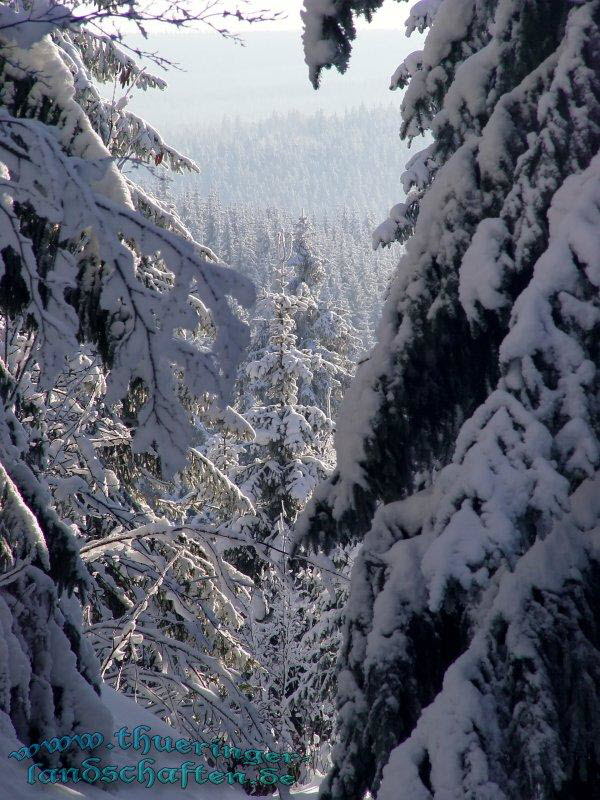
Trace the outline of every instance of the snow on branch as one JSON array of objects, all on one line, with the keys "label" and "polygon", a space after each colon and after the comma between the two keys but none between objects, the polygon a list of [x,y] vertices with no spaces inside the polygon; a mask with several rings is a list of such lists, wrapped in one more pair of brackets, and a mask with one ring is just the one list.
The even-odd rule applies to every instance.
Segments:
[{"label": "snow on branch", "polygon": [[[66,39],[72,40],[73,44],[71,51],[77,59],[82,61],[91,76],[97,80],[103,82],[111,78],[117,77],[122,87],[134,85],[141,90],[155,89],[164,90],[167,85],[166,81],[148,72],[148,70],[138,65],[132,56],[128,54],[120,43],[106,34],[96,33],[88,28],[82,27],[68,32],[62,31],[54,32],[63,47]],[[61,35],[64,39],[60,40]]]},{"label": "snow on branch", "polygon": [[25,2],[21,0],[9,6],[5,5],[0,9],[0,37],[9,39],[19,46],[24,48],[29,47],[57,28],[68,27],[74,20],[72,10],[65,6],[49,0],[34,0],[30,2]]},{"label": "snow on branch", "polygon": [[412,233],[418,212],[418,206],[421,193],[415,191],[409,193],[404,202],[397,204],[390,210],[388,218],[375,229],[372,234],[373,244],[373,249],[391,244],[395,241],[406,241]]},{"label": "snow on branch", "polygon": [[[169,24],[179,28],[189,28],[201,23],[223,36],[240,40],[239,36],[230,29],[229,22],[253,24],[281,18],[281,13],[258,7],[252,0],[239,0],[233,9],[226,0],[205,0],[199,4],[189,0],[166,0],[150,4],[127,0],[114,0],[110,2],[87,0],[78,3],[71,0],[61,4],[52,0],[15,0],[11,7],[1,9],[0,14],[0,35],[10,39],[22,47],[27,47],[58,28],[76,29],[81,26],[95,26],[105,36],[102,24],[126,21],[135,25],[146,39],[148,24],[156,22]],[[121,41],[123,37],[118,27],[113,26],[108,34],[109,39]]]},{"label": "snow on branch", "polygon": [[413,77],[422,67],[422,49],[411,53],[405,58],[393,74],[390,80],[390,89],[392,90],[405,88]]},{"label": "snow on branch", "polygon": [[416,30],[422,33],[431,26],[438,10],[444,0],[420,0],[413,5],[405,22],[406,30],[406,35],[409,36]]},{"label": "snow on branch", "polygon": [[353,41],[356,36],[354,17],[361,14],[370,22],[374,13],[382,4],[384,0],[305,0],[301,15],[304,25],[303,41],[306,62],[309,68],[309,77],[314,87],[318,88],[321,73],[324,68],[336,67],[340,72],[344,72],[348,66]]},{"label": "snow on branch", "polygon": [[[74,308],[65,301],[65,288],[76,286],[79,265],[71,250],[76,242],[86,241],[79,255],[85,259],[90,280],[93,273],[98,287],[92,312],[104,321],[102,334],[111,364],[107,401],[119,403],[134,380],[141,380],[149,395],[139,412],[133,446],[138,450],[153,449],[159,453],[167,474],[184,465],[189,441],[189,422],[176,396],[173,369],[175,365],[183,371],[186,386],[195,396],[206,392],[225,396],[233,383],[237,363],[246,345],[245,326],[234,314],[225,296],[229,295],[245,306],[254,299],[250,283],[226,268],[201,257],[195,245],[155,225],[140,214],[96,192],[89,183],[102,177],[109,162],[87,162],[64,153],[51,129],[38,121],[17,119],[4,110],[0,112],[0,154],[9,172],[0,183],[4,197],[2,209],[8,224],[2,227],[2,252],[17,260],[29,294],[28,311],[36,321],[40,353],[47,381],[55,374],[68,354],[77,351],[77,320]],[[30,240],[21,233],[14,206],[28,206],[51,225],[60,239],[53,270],[44,278],[47,295],[42,299],[41,278]],[[137,258],[159,254],[174,275],[171,291],[151,291],[139,280]],[[199,319],[188,299],[191,293],[209,310],[218,331],[211,349],[178,336],[179,329],[195,330]]]}]

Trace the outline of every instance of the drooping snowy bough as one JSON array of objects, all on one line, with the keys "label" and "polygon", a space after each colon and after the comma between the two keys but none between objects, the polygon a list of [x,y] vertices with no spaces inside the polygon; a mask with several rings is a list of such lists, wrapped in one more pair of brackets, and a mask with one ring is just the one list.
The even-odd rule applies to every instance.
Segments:
[{"label": "drooping snowy bough", "polygon": [[[363,541],[352,579],[338,679],[338,732],[333,767],[322,788],[321,798],[351,800],[371,791],[379,800],[514,800],[575,800],[600,794],[600,550],[598,371],[600,364],[600,3],[545,0],[422,0],[413,7],[407,29],[430,28],[422,51],[394,73],[393,87],[409,84],[402,102],[403,135],[413,138],[429,130],[434,141],[408,164],[404,182],[409,194],[375,233],[376,244],[407,238],[407,247],[390,290],[374,351],[360,368],[344,400],[337,431],[338,470],[317,492],[300,526],[298,544],[329,550],[336,541]],[[323,67],[345,68],[354,34],[353,15],[374,12],[382,2],[305,2],[306,55],[315,84]]]},{"label": "drooping snowy bough", "polygon": [[[91,588],[91,579],[81,560],[74,521],[102,516],[102,502],[107,516],[123,511],[109,498],[119,480],[96,457],[115,444],[110,435],[117,434],[134,453],[149,453],[166,478],[185,466],[194,432],[188,407],[192,398],[228,395],[246,339],[246,328],[235,313],[231,298],[245,306],[253,300],[251,284],[220,264],[211,252],[194,243],[174,216],[123,178],[118,166],[131,158],[177,169],[195,166],[166,145],[157,133],[119,104],[102,101],[90,78],[104,70],[116,72],[123,86],[134,80],[150,86],[158,82],[136,72],[132,61],[112,42],[78,25],[73,29],[69,10],[52,3],[23,1],[0,9],[0,513],[0,616],[3,633],[0,651],[0,709],[3,724],[12,725],[19,739],[27,743],[73,732],[107,730],[110,722],[98,699],[100,666],[81,633],[80,605]],[[102,405],[130,409],[126,425],[88,413]],[[139,518],[139,505],[119,520],[129,530]],[[63,520],[56,509],[61,502],[71,510]],[[198,329],[210,325],[210,335],[198,335]],[[159,535],[167,536],[170,526],[164,523]],[[48,758],[59,764],[59,753]]]}]

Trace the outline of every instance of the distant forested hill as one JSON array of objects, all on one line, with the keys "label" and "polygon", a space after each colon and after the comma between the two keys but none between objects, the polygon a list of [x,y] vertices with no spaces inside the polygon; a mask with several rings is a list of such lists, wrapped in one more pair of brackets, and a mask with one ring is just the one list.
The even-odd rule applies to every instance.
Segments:
[{"label": "distant forested hill", "polygon": [[348,75],[344,79],[331,71],[317,93],[309,85],[301,50],[293,33],[258,33],[250,35],[242,48],[212,36],[159,36],[156,49],[188,70],[168,73],[169,92],[137,93],[129,107],[158,125],[166,139],[199,164],[200,174],[174,176],[159,168],[160,180],[147,174],[135,176],[163,200],[175,206],[198,239],[213,248],[222,259],[250,275],[261,288],[271,285],[277,262],[277,240],[280,233],[288,235],[303,210],[315,225],[316,244],[326,263],[325,294],[348,308],[365,346],[370,346],[386,285],[399,256],[399,248],[373,253],[370,232],[404,196],[400,178],[411,152],[400,140],[399,97],[390,93],[385,75],[391,75],[410,46],[396,31],[367,31],[357,47]]},{"label": "distant forested hill", "polygon": [[177,146],[197,161],[201,169],[200,174],[176,179],[177,193],[184,189],[206,197],[214,191],[226,205],[241,203],[259,208],[276,207],[297,215],[303,209],[321,216],[337,208],[347,208],[384,218],[390,207],[403,197],[400,175],[409,153],[398,137],[399,121],[397,107],[391,105],[372,107],[360,106],[344,113],[329,115],[319,112],[309,115],[296,112],[272,115],[260,121],[247,121],[228,118],[219,123],[199,128],[184,124],[179,127],[174,136]]},{"label": "distant forested hill", "polygon": [[398,137],[398,111],[392,104],[368,107],[364,105],[336,114],[290,112],[256,120],[226,118],[200,127],[182,123],[174,132],[175,144],[198,163],[201,173],[157,179],[147,173],[139,178],[164,202],[173,206],[197,239],[212,248],[225,261],[250,276],[259,287],[271,287],[279,258],[278,235],[290,236],[296,219],[303,211],[313,222],[317,249],[326,263],[325,294],[348,309],[365,347],[371,347],[384,292],[399,255],[399,246],[373,252],[370,233],[387,215],[390,207],[404,198],[400,178],[409,153]]}]

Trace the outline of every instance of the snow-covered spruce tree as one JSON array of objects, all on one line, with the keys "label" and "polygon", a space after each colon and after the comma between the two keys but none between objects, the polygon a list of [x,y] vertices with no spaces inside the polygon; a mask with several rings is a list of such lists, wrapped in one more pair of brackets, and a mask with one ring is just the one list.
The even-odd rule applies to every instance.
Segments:
[{"label": "snow-covered spruce tree", "polygon": [[[98,121],[81,100],[82,85],[74,78],[75,52],[61,36],[72,17],[66,8],[40,2],[8,5],[0,11],[0,160],[2,164],[2,204],[0,292],[2,339],[0,426],[2,570],[0,578],[3,634],[6,643],[0,662],[3,689],[0,709],[24,743],[76,731],[106,729],[110,722],[98,699],[99,666],[81,635],[80,604],[90,587],[71,525],[60,520],[47,478],[48,444],[40,434],[46,415],[45,403],[56,379],[88,341],[107,371],[105,402],[109,405],[123,401],[132,385],[140,386],[143,398],[130,434],[134,451],[152,450],[166,476],[185,463],[191,427],[173,377],[173,367],[185,374],[186,388],[193,395],[226,393],[235,371],[233,367],[244,345],[244,328],[232,313],[226,297],[228,293],[247,303],[251,297],[249,287],[187,240],[152,223],[135,209],[134,191],[121,176],[109,151],[94,127]],[[210,312],[218,333],[208,345],[179,335],[178,330],[196,331],[201,314]],[[158,289],[146,276],[150,263],[160,263],[169,280]],[[24,397],[32,373],[38,396]]]},{"label": "snow-covered spruce tree", "polygon": [[347,581],[337,570],[349,571],[350,556],[341,548],[320,567],[303,561],[290,571],[286,555],[295,518],[304,506],[318,480],[332,467],[332,424],[329,413],[337,406],[343,385],[347,383],[351,366],[349,355],[356,340],[343,313],[319,297],[325,269],[313,249],[308,221],[302,216],[291,239],[291,254],[286,254],[282,236],[279,243],[280,262],[277,278],[281,291],[263,294],[261,309],[262,317],[255,322],[252,353],[241,385],[244,413],[256,432],[256,438],[243,452],[240,466],[232,473],[253,502],[255,513],[242,519],[242,528],[260,541],[270,541],[271,562],[260,561],[252,549],[243,567],[258,580],[262,589],[249,635],[252,649],[264,670],[261,674],[262,705],[278,742],[306,753],[314,769],[326,763],[332,719],[333,665],[340,638],[340,613]]},{"label": "snow-covered spruce tree", "polygon": [[[294,633],[297,644],[290,650],[291,662],[286,701],[287,714],[302,732],[302,749],[309,756],[312,769],[322,771],[329,766],[329,740],[332,732],[335,658],[339,649],[341,632],[341,609],[346,598],[351,559],[349,549],[339,546],[320,568],[313,563],[301,562],[293,565],[293,595],[296,605],[289,613],[297,618]],[[327,266],[316,249],[312,227],[304,213],[296,223],[291,241],[291,252],[285,264],[291,275],[285,290],[303,301],[292,308],[298,347],[309,357],[310,378],[299,376],[298,393],[303,402],[317,406],[332,419],[337,414],[343,393],[350,380],[359,346],[355,330],[349,321],[347,312],[337,304],[322,297]]]},{"label": "snow-covered spruce tree", "polygon": [[321,297],[325,275],[325,266],[314,244],[312,226],[303,214],[296,223],[291,242],[291,252],[286,265],[292,275],[285,290],[290,294],[303,299],[304,303],[295,305],[293,314],[298,347],[311,355],[310,369],[312,376],[310,384],[301,379],[299,383],[299,396],[305,403],[318,406],[330,417],[335,417],[345,388],[349,382],[358,348],[358,337],[343,308]]},{"label": "snow-covered spruce tree", "polygon": [[332,422],[319,407],[300,403],[299,386],[302,381],[311,385],[311,353],[296,347],[294,312],[308,305],[303,298],[280,291],[262,293],[259,297],[253,340],[243,386],[243,415],[255,432],[255,439],[247,445],[234,472],[236,482],[252,502],[253,511],[242,516],[235,526],[253,540],[268,544],[260,559],[251,548],[237,548],[232,557],[239,568],[254,578],[261,592],[255,599],[249,635],[252,650],[261,666],[259,703],[280,747],[304,748],[302,721],[294,715],[289,703],[302,659],[299,648],[304,623],[299,613],[301,599],[286,560],[292,526],[318,482],[326,476],[332,467]]},{"label": "snow-covered spruce tree", "polygon": [[[598,527],[599,418],[598,414],[600,231],[600,3],[545,0],[425,0],[414,5],[407,28],[430,28],[422,51],[405,60],[391,84],[408,86],[402,106],[404,136],[414,137],[429,128],[434,141],[410,161],[403,180],[410,193],[375,233],[377,243],[410,237],[387,300],[374,351],[359,368],[338,420],[338,469],[317,494],[299,532],[302,542],[329,549],[335,542],[363,540],[353,573],[338,675],[338,734],[333,767],[321,790],[322,798],[361,799],[369,789],[379,800],[425,800],[429,798],[580,800],[600,794],[600,617]],[[372,14],[382,2],[305,1],[305,46],[315,84],[324,65],[347,65],[356,13]]]},{"label": "snow-covered spruce tree", "polygon": [[293,312],[299,306],[305,308],[307,304],[299,297],[281,292],[264,291],[259,296],[253,337],[242,383],[241,412],[256,434],[245,449],[236,472],[236,482],[255,505],[255,514],[244,516],[243,527],[258,541],[278,541],[282,538],[281,523],[288,538],[291,527],[319,481],[326,476],[332,465],[331,436],[333,425],[323,410],[314,405],[302,405],[298,399],[300,382],[309,384],[312,378],[310,353],[297,348]]}]

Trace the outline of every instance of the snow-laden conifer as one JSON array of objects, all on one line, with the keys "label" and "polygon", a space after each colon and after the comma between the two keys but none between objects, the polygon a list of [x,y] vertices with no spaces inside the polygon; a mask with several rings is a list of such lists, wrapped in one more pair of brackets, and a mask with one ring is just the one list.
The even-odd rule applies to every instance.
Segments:
[{"label": "snow-laden conifer", "polygon": [[298,346],[310,356],[311,381],[300,380],[299,393],[304,400],[318,406],[330,417],[335,417],[345,388],[348,384],[358,350],[358,339],[345,311],[333,302],[325,299],[322,292],[327,268],[314,243],[314,229],[303,214],[296,223],[291,241],[290,252],[286,265],[291,276],[287,284],[286,291],[295,297],[302,298],[303,302],[295,305],[293,313]]},{"label": "snow-laden conifer", "polygon": [[[379,243],[410,236],[387,300],[374,351],[358,371],[338,420],[338,470],[320,490],[301,529],[304,539],[324,546],[365,537],[353,571],[338,678],[338,734],[333,767],[322,790],[323,798],[361,798],[369,790],[379,798],[583,798],[598,793],[597,721],[599,708],[597,507],[592,500],[598,469],[597,369],[598,167],[600,92],[597,66],[599,3],[501,2],[495,4],[444,0],[416,5],[408,29],[431,26],[422,51],[396,73],[393,85],[409,84],[403,100],[403,133],[411,138],[429,129],[434,141],[408,164],[405,186],[411,193],[376,234]],[[345,66],[354,34],[353,12],[375,10],[381,3],[313,3],[307,0],[307,52],[315,80],[322,65]]]},{"label": "snow-laden conifer", "polygon": [[[240,519],[236,526],[259,543],[255,548],[237,548],[231,559],[256,579],[249,633],[250,648],[260,665],[258,676],[260,691],[257,701],[280,747],[291,747],[307,755],[314,770],[328,764],[328,743],[332,723],[333,667],[340,637],[340,609],[345,595],[349,557],[346,552],[317,563],[302,556],[291,566],[288,557],[295,520],[320,480],[332,469],[332,416],[351,371],[349,354],[355,341],[345,315],[320,296],[325,272],[323,262],[315,250],[307,218],[298,220],[288,252],[284,237],[280,237],[280,261],[276,278],[278,289],[260,294],[250,353],[240,384],[241,408],[245,419],[252,425],[255,438],[239,453],[239,464],[231,473],[253,505],[253,511]],[[305,776],[310,765],[304,764],[301,775]]]},{"label": "snow-laden conifer", "polygon": [[254,438],[244,446],[230,474],[252,505],[250,510],[231,522],[232,529],[245,535],[254,546],[238,547],[226,552],[229,559],[254,580],[256,585],[247,628],[249,647],[259,665],[256,677],[259,692],[253,696],[278,746],[305,752],[304,721],[294,714],[289,698],[298,682],[298,671],[303,660],[301,638],[303,632],[302,601],[298,589],[298,581],[290,570],[287,556],[294,522],[317,484],[331,469],[333,422],[317,405],[303,403],[300,398],[300,385],[310,386],[312,381],[311,362],[313,354],[308,350],[298,348],[294,314],[308,310],[308,302],[301,296],[285,293],[280,279],[280,291],[263,291],[259,296],[252,344],[240,386],[242,415],[254,432]]},{"label": "snow-laden conifer", "polygon": [[[84,567],[79,548],[77,522],[96,519],[98,539],[106,539],[108,525],[98,519],[104,511],[130,533],[141,508],[123,508],[119,476],[103,462],[104,449],[123,447],[138,455],[146,452],[164,478],[186,465],[193,425],[184,398],[226,394],[235,373],[235,364],[245,344],[245,328],[232,309],[226,295],[250,302],[251,288],[190,239],[176,219],[135,189],[119,172],[119,161],[133,157],[177,169],[193,165],[168,147],[152,129],[124,111],[125,103],[104,104],[93,87],[92,78],[116,72],[125,86],[136,71],[112,42],[101,41],[82,26],[71,27],[72,16],[66,7],[36,1],[8,6],[0,13],[0,40],[2,99],[0,114],[1,207],[0,248],[1,359],[0,454],[3,503],[2,532],[2,618],[9,647],[2,658],[2,709],[24,743],[83,730],[107,729],[109,722],[97,698],[100,673],[90,646],[82,637],[80,602],[89,599],[93,584]],[[163,554],[150,596],[156,596],[174,562]],[[150,597],[133,603],[121,596],[131,618],[137,620]],[[133,626],[119,632],[114,654],[134,641]],[[195,332],[210,320],[210,336],[197,337]],[[157,85],[139,73],[135,77],[141,85]],[[164,521],[159,533],[174,535]],[[127,420],[118,417],[126,409],[134,410]],[[101,419],[101,406],[115,412]]]}]

